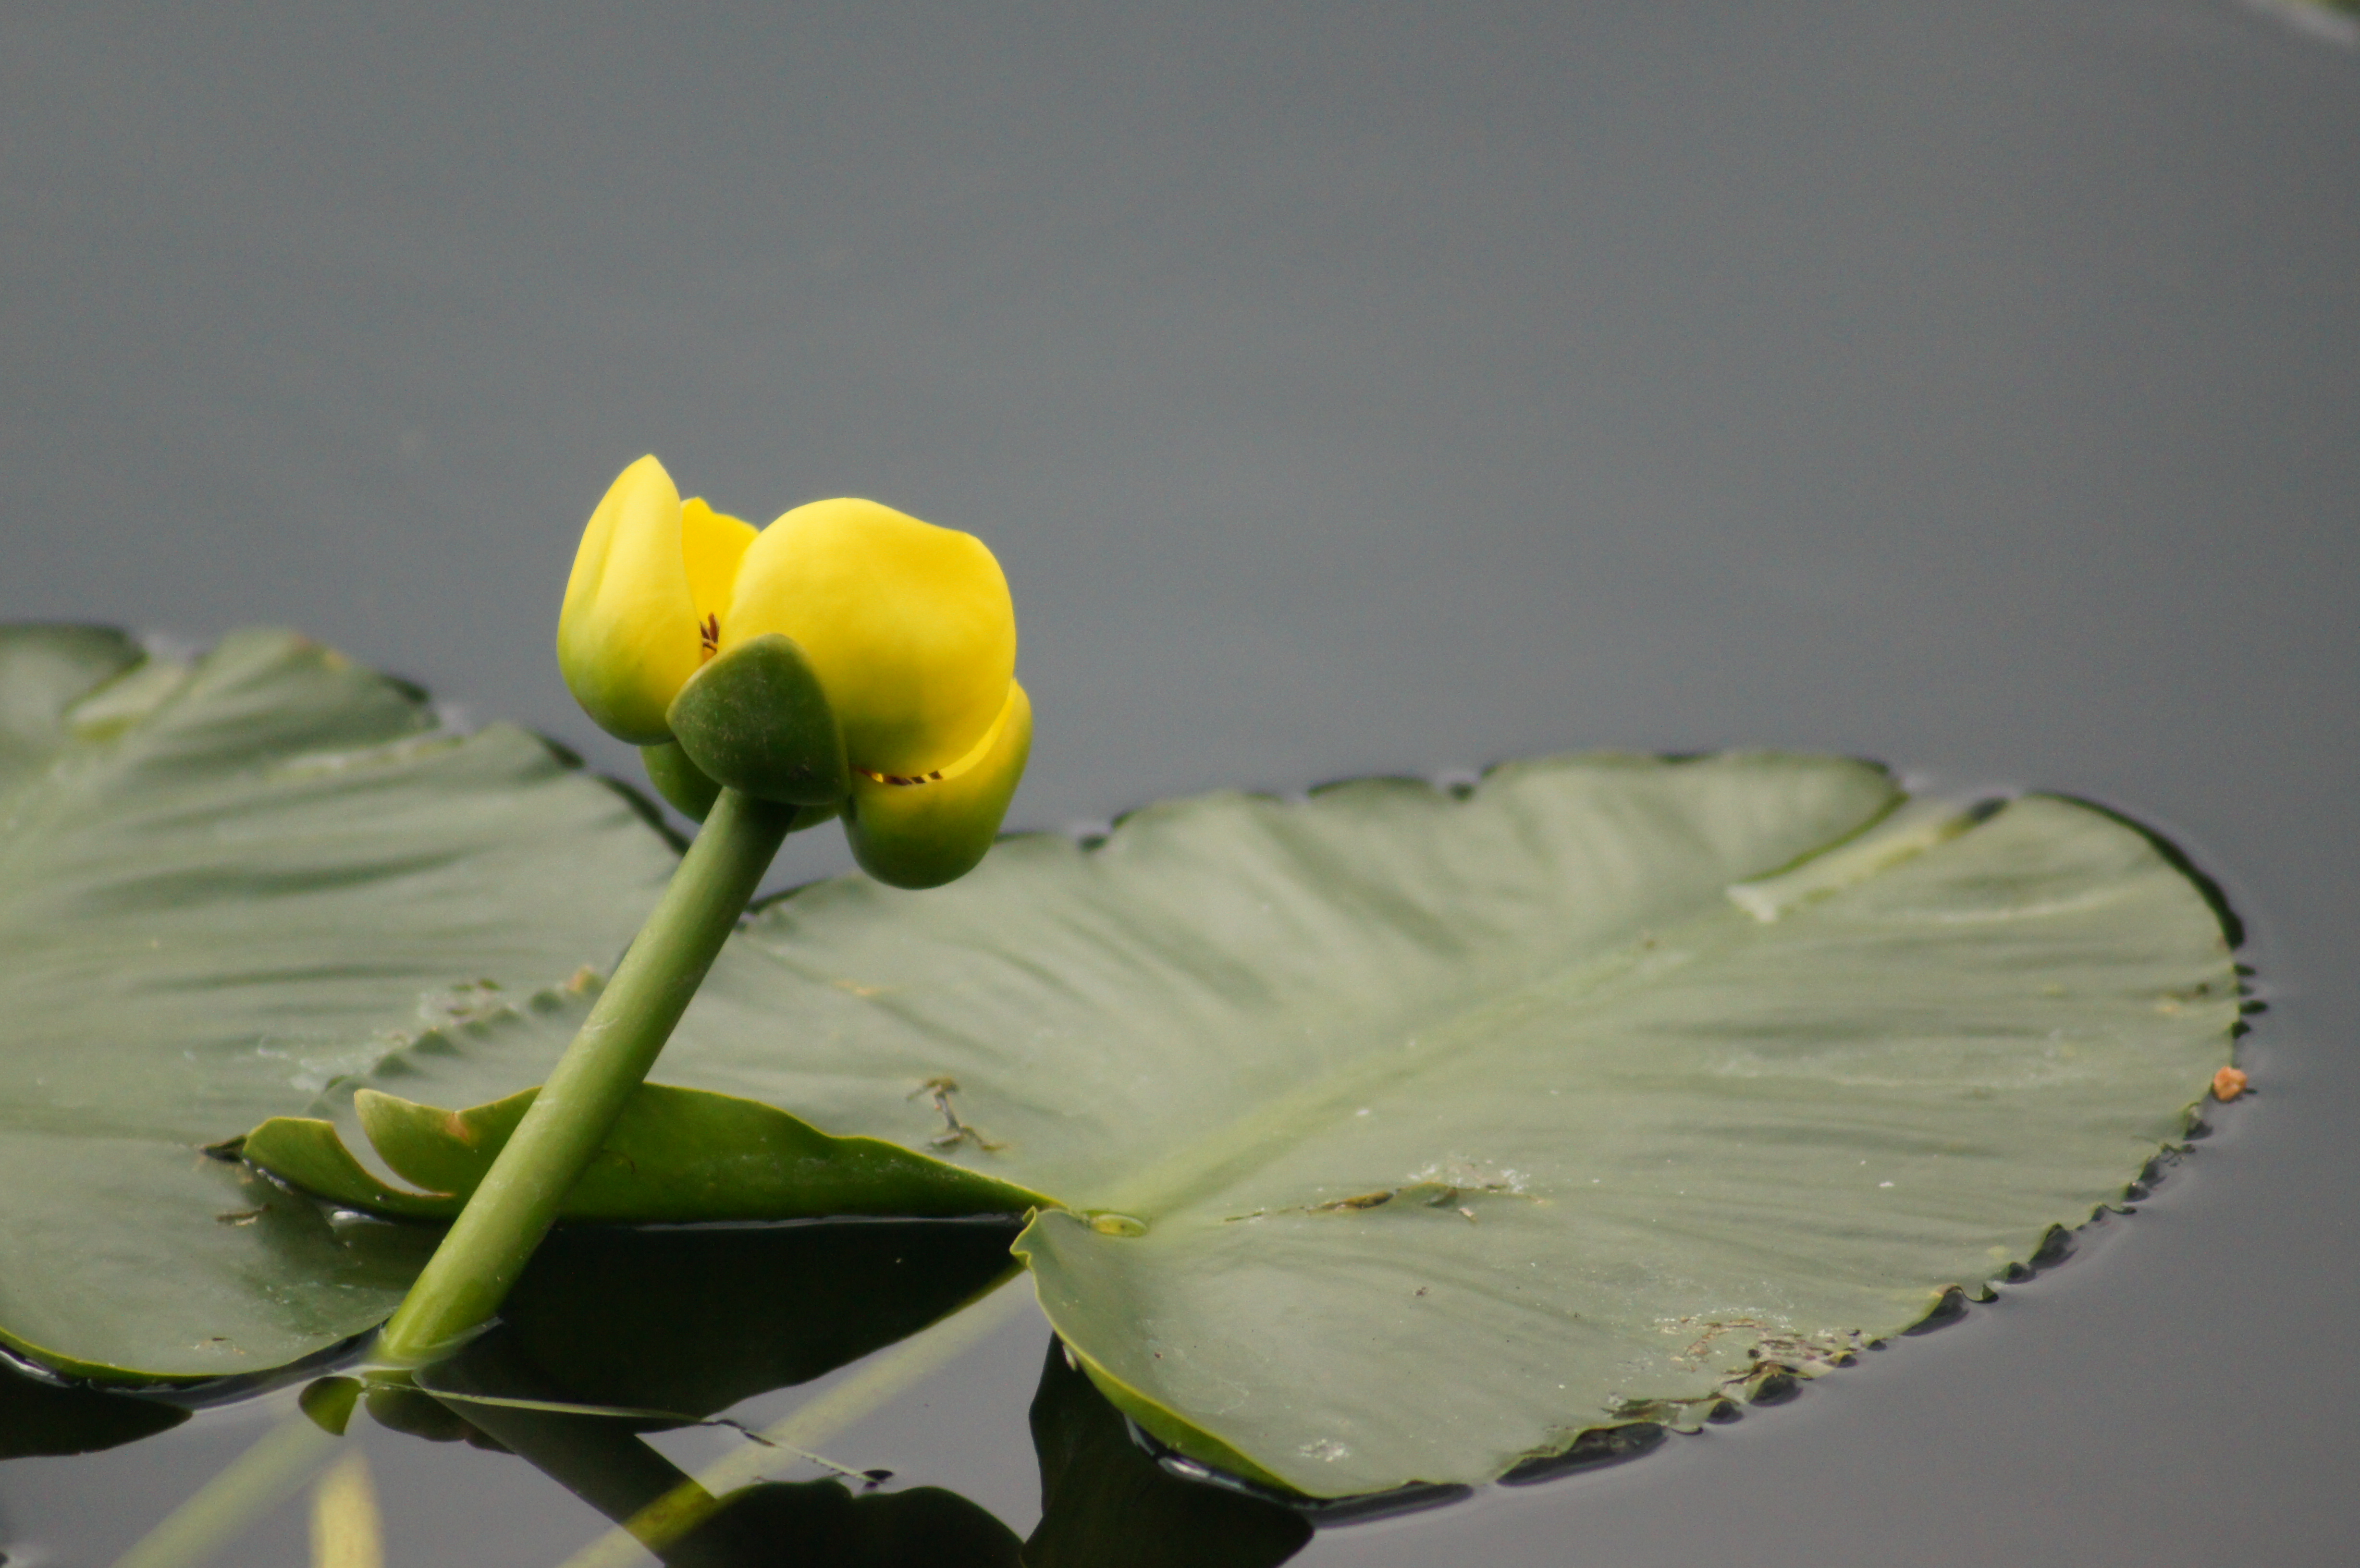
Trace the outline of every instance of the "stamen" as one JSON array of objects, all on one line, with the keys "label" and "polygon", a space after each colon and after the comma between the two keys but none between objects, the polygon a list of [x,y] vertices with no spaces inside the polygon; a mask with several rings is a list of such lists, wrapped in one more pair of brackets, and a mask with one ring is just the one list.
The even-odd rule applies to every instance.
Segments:
[{"label": "stamen", "polygon": [[1008,722],[1016,700],[1012,695],[1003,702],[1000,715],[965,756],[944,768],[935,768],[923,774],[897,775],[858,767],[853,770],[869,781],[891,787],[912,787],[945,781],[949,778],[961,776],[982,762],[989,753]]},{"label": "stamen", "polygon": [[716,613],[708,615],[699,626],[701,646],[700,663],[709,660],[716,655],[718,649],[719,629],[718,616]]}]

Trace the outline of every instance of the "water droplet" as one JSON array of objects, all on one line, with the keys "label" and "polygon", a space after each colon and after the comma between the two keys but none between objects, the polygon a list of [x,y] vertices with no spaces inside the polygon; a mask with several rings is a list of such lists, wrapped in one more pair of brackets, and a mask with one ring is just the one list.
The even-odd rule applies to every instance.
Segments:
[{"label": "water droplet", "polygon": [[1109,1212],[1093,1214],[1089,1221],[1092,1230],[1098,1234],[1113,1236],[1133,1237],[1145,1235],[1149,1229],[1146,1223],[1133,1216]]}]

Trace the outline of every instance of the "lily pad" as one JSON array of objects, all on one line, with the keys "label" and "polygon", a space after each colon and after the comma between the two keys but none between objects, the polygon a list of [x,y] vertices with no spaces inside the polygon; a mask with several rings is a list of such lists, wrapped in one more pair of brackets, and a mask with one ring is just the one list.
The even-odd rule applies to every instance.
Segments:
[{"label": "lily pad", "polygon": [[[2220,916],[2174,855],[2102,810],[2037,796],[1979,811],[1906,799],[1883,769],[1842,759],[1758,754],[1680,761],[1601,756],[1511,765],[1464,789],[1367,779],[1294,802],[1226,794],[1149,808],[1090,845],[1043,835],[1004,842],[966,882],[918,895],[845,877],[774,902],[735,937],[617,1143],[645,1178],[585,1184],[575,1213],[639,1218],[1038,1209],[1015,1247],[1081,1370],[1151,1434],[1247,1479],[1322,1497],[1527,1473],[1785,1388],[2033,1258],[2048,1236],[2113,1197],[2173,1138],[2230,1045],[2239,991]],[[126,1378],[260,1373],[327,1348],[389,1311],[434,1232],[353,1212],[447,1213],[552,1060],[602,966],[628,937],[673,855],[631,802],[513,729],[450,735],[414,691],[284,633],[246,633],[185,666],[102,631],[34,627],[0,636],[0,1338],[59,1370]],[[335,1196],[321,1205],[213,1146],[248,1128],[247,1155]],[[804,1160],[828,1185],[779,1181],[781,1160]]]},{"label": "lily pad", "polygon": [[432,1238],[405,1226],[342,1223],[241,1164],[206,1157],[201,1148],[278,1112],[300,1110],[329,1080],[373,1062],[424,1024],[509,990],[522,995],[613,962],[674,859],[629,800],[513,727],[461,736],[442,725],[418,692],[286,632],[244,632],[191,664],[150,655],[120,633],[81,627],[0,628],[0,1341],[57,1369],[96,1377],[189,1378],[268,1372],[368,1327],[391,1310]]},{"label": "lily pad", "polygon": [[[2220,916],[2168,851],[2102,810],[2044,796],[1979,809],[1907,800],[1882,768],[1844,759],[1756,754],[1675,761],[1604,756],[1512,765],[1461,792],[1404,780],[1357,781],[1294,803],[1231,794],[1151,807],[1089,847],[1045,835],[1006,842],[963,884],[915,896],[851,877],[806,888],[760,913],[724,955],[659,1070],[672,1087],[781,1106],[834,1138],[870,1137],[1056,1200],[1018,1240],[1045,1310],[1086,1372],[1152,1435],[1240,1477],[1319,1497],[1533,1473],[1601,1429],[1696,1424],[1725,1399],[1773,1396],[2034,1257],[2053,1227],[2086,1219],[2173,1140],[2229,1047],[2239,988]],[[482,1105],[539,1081],[553,1032],[438,1041],[430,1068],[438,1105]],[[399,1052],[365,1081],[388,1091],[417,1083],[426,1063]],[[397,1118],[430,1138],[442,1115]]]}]

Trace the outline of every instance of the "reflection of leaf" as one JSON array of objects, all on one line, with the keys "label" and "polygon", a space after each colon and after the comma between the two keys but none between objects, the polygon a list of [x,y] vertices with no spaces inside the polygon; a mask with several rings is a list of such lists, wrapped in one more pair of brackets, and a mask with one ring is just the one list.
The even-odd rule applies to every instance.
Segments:
[{"label": "reflection of leaf", "polygon": [[389,1311],[420,1258],[413,1241],[387,1225],[332,1224],[300,1199],[197,1149],[276,1112],[298,1110],[327,1078],[376,1059],[382,1032],[414,1029],[432,997],[486,980],[524,993],[613,959],[673,859],[623,797],[563,764],[541,742],[503,726],[464,739],[441,729],[415,692],[284,633],[241,633],[191,667],[148,657],[119,634],[82,628],[0,629],[0,1338],[54,1367],[82,1372],[192,1377],[261,1372],[335,1343]]},{"label": "reflection of leaf", "polygon": [[600,1227],[558,1231],[539,1250],[503,1310],[501,1325],[490,1338],[505,1357],[557,1397],[585,1404],[670,1410],[701,1418],[764,1391],[805,1382],[913,1333],[992,1288],[1013,1266],[1007,1250],[1017,1227],[1007,1224],[934,1222],[851,1224],[635,1231]]},{"label": "reflection of leaf", "polygon": [[745,1543],[727,1563],[748,1568],[782,1562],[825,1563],[830,1568],[912,1568],[925,1563],[948,1568],[1018,1568],[1018,1538],[990,1513],[959,1495],[931,1486],[856,1497],[842,1482],[769,1483],[743,1489],[723,1499],[724,1510],[708,1529],[711,1536]]},{"label": "reflection of leaf", "polygon": [[[832,1568],[897,1568],[923,1562],[984,1568],[1016,1564],[1017,1539],[995,1517],[962,1497],[930,1486],[857,1497],[842,1482],[759,1483],[715,1497],[636,1435],[648,1423],[551,1407],[583,1387],[579,1366],[564,1383],[551,1377],[524,1353],[530,1336],[503,1327],[475,1342],[457,1358],[430,1370],[432,1387],[472,1440],[512,1451],[635,1535],[672,1568],[762,1568],[780,1563],[827,1563]],[[831,1356],[848,1356],[876,1331],[858,1323],[826,1324],[814,1314],[787,1326],[818,1335],[777,1359],[815,1377]],[[694,1373],[687,1384],[633,1369],[619,1387],[665,1401],[699,1405],[709,1396],[712,1378]],[[622,1338],[602,1348],[608,1367],[623,1368],[630,1343]],[[729,1326],[739,1345],[766,1337],[741,1319]],[[832,1302],[838,1311],[855,1312],[863,1302],[850,1294]],[[825,1264],[824,1248],[804,1253],[803,1262]],[[800,1456],[781,1452],[779,1462],[792,1465]]]},{"label": "reflection of leaf", "polygon": [[1123,1418],[1068,1361],[1063,1345],[1053,1342],[1030,1414],[1041,1469],[1043,1517],[1022,1551],[1025,1568],[1092,1568],[1119,1563],[1130,1568],[1272,1568],[1300,1552],[1312,1531],[1301,1515],[1266,1501],[1173,1476],[1131,1441]]},{"label": "reflection of leaf", "polygon": [[13,1369],[0,1366],[0,1459],[91,1453],[129,1443],[171,1428],[187,1420],[188,1410],[149,1400],[80,1387],[62,1387],[41,1382]]},{"label": "reflection of leaf", "polygon": [[[661,1552],[672,1564],[768,1563],[820,1543],[849,1556],[814,1555],[809,1561],[892,1563],[914,1559],[858,1554],[902,1549],[897,1542],[942,1545],[949,1563],[1013,1562],[1014,1538],[990,1516],[952,1495],[924,1488],[855,1499],[835,1484],[741,1489],[716,1502],[635,1435],[721,1410],[748,1397],[816,1378],[927,1326],[1007,1279],[1014,1225],[1003,1222],[847,1222],[835,1224],[651,1229],[589,1226],[556,1231],[533,1257],[497,1325],[453,1358],[418,1374],[425,1392],[382,1386],[370,1391],[369,1410],[386,1424],[428,1437],[508,1446],[621,1524],[653,1507],[683,1532]],[[782,1467],[800,1461],[799,1450],[767,1450]]]},{"label": "reflection of leaf", "polygon": [[[719,1568],[763,1563],[1015,1564],[1016,1541],[1000,1523],[956,1495],[927,1486],[856,1497],[840,1481],[748,1486],[716,1500],[635,1436],[654,1422],[560,1407],[562,1402],[708,1410],[736,1385],[749,1392],[817,1376],[915,1324],[912,1300],[933,1276],[946,1304],[962,1271],[945,1264],[970,1237],[989,1239],[999,1255],[971,1247],[965,1283],[1005,1270],[1009,1228],[939,1225],[797,1227],[783,1232],[560,1233],[536,1259],[527,1308],[422,1377],[435,1396],[379,1387],[370,1396],[371,1413],[430,1440],[459,1437],[511,1449],[617,1521],[646,1533],[657,1519],[679,1521],[681,1534],[656,1537],[664,1562]],[[1027,1567],[1270,1568],[1296,1553],[1311,1534],[1302,1515],[1270,1502],[1175,1477],[1131,1441],[1124,1421],[1053,1343],[1031,1416],[1041,1472],[1043,1518],[1022,1553]],[[700,1311],[699,1294],[742,1270],[770,1279]],[[748,1235],[805,1243],[763,1259],[733,1244]],[[568,1348],[591,1352],[586,1361],[552,1354],[546,1312],[563,1318]],[[771,1367],[766,1375],[717,1377],[702,1361]],[[747,1310],[759,1297],[785,1314],[759,1320]],[[799,1278],[813,1300],[772,1293]],[[698,1252],[660,1245],[679,1241],[721,1243]],[[599,1317],[615,1305],[631,1315],[602,1325]],[[656,1365],[635,1365],[634,1351],[646,1345]],[[684,1308],[693,1321],[666,1321]]]}]

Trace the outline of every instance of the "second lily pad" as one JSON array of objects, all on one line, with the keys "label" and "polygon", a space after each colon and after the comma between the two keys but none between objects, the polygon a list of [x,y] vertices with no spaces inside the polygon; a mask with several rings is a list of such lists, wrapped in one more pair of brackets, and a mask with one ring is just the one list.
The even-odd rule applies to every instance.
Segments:
[{"label": "second lily pad", "polygon": [[[1048,836],[1011,841],[955,887],[914,897],[851,877],[806,888],[759,914],[724,956],[658,1071],[674,1087],[781,1106],[834,1138],[875,1138],[920,1160],[1051,1199],[1017,1244],[1052,1320],[1092,1379],[1151,1433],[1233,1474],[1317,1497],[1487,1479],[1618,1423],[1694,1424],[1717,1405],[1818,1372],[2033,1257],[2054,1227],[2083,1221],[2171,1142],[2229,1049],[2239,986],[2217,909],[2169,852],[2103,811],[2039,796],[1985,810],[1907,800],[1882,769],[1843,759],[1756,754],[1673,762],[1609,756],[1511,765],[1463,792],[1398,779],[1346,784],[1298,804],[1230,794],[1153,807],[1090,848]],[[488,1105],[540,1080],[558,1041],[522,1049],[463,1040],[433,1056],[436,1101]],[[421,1071],[414,1051],[375,1076],[388,1090]]]}]

